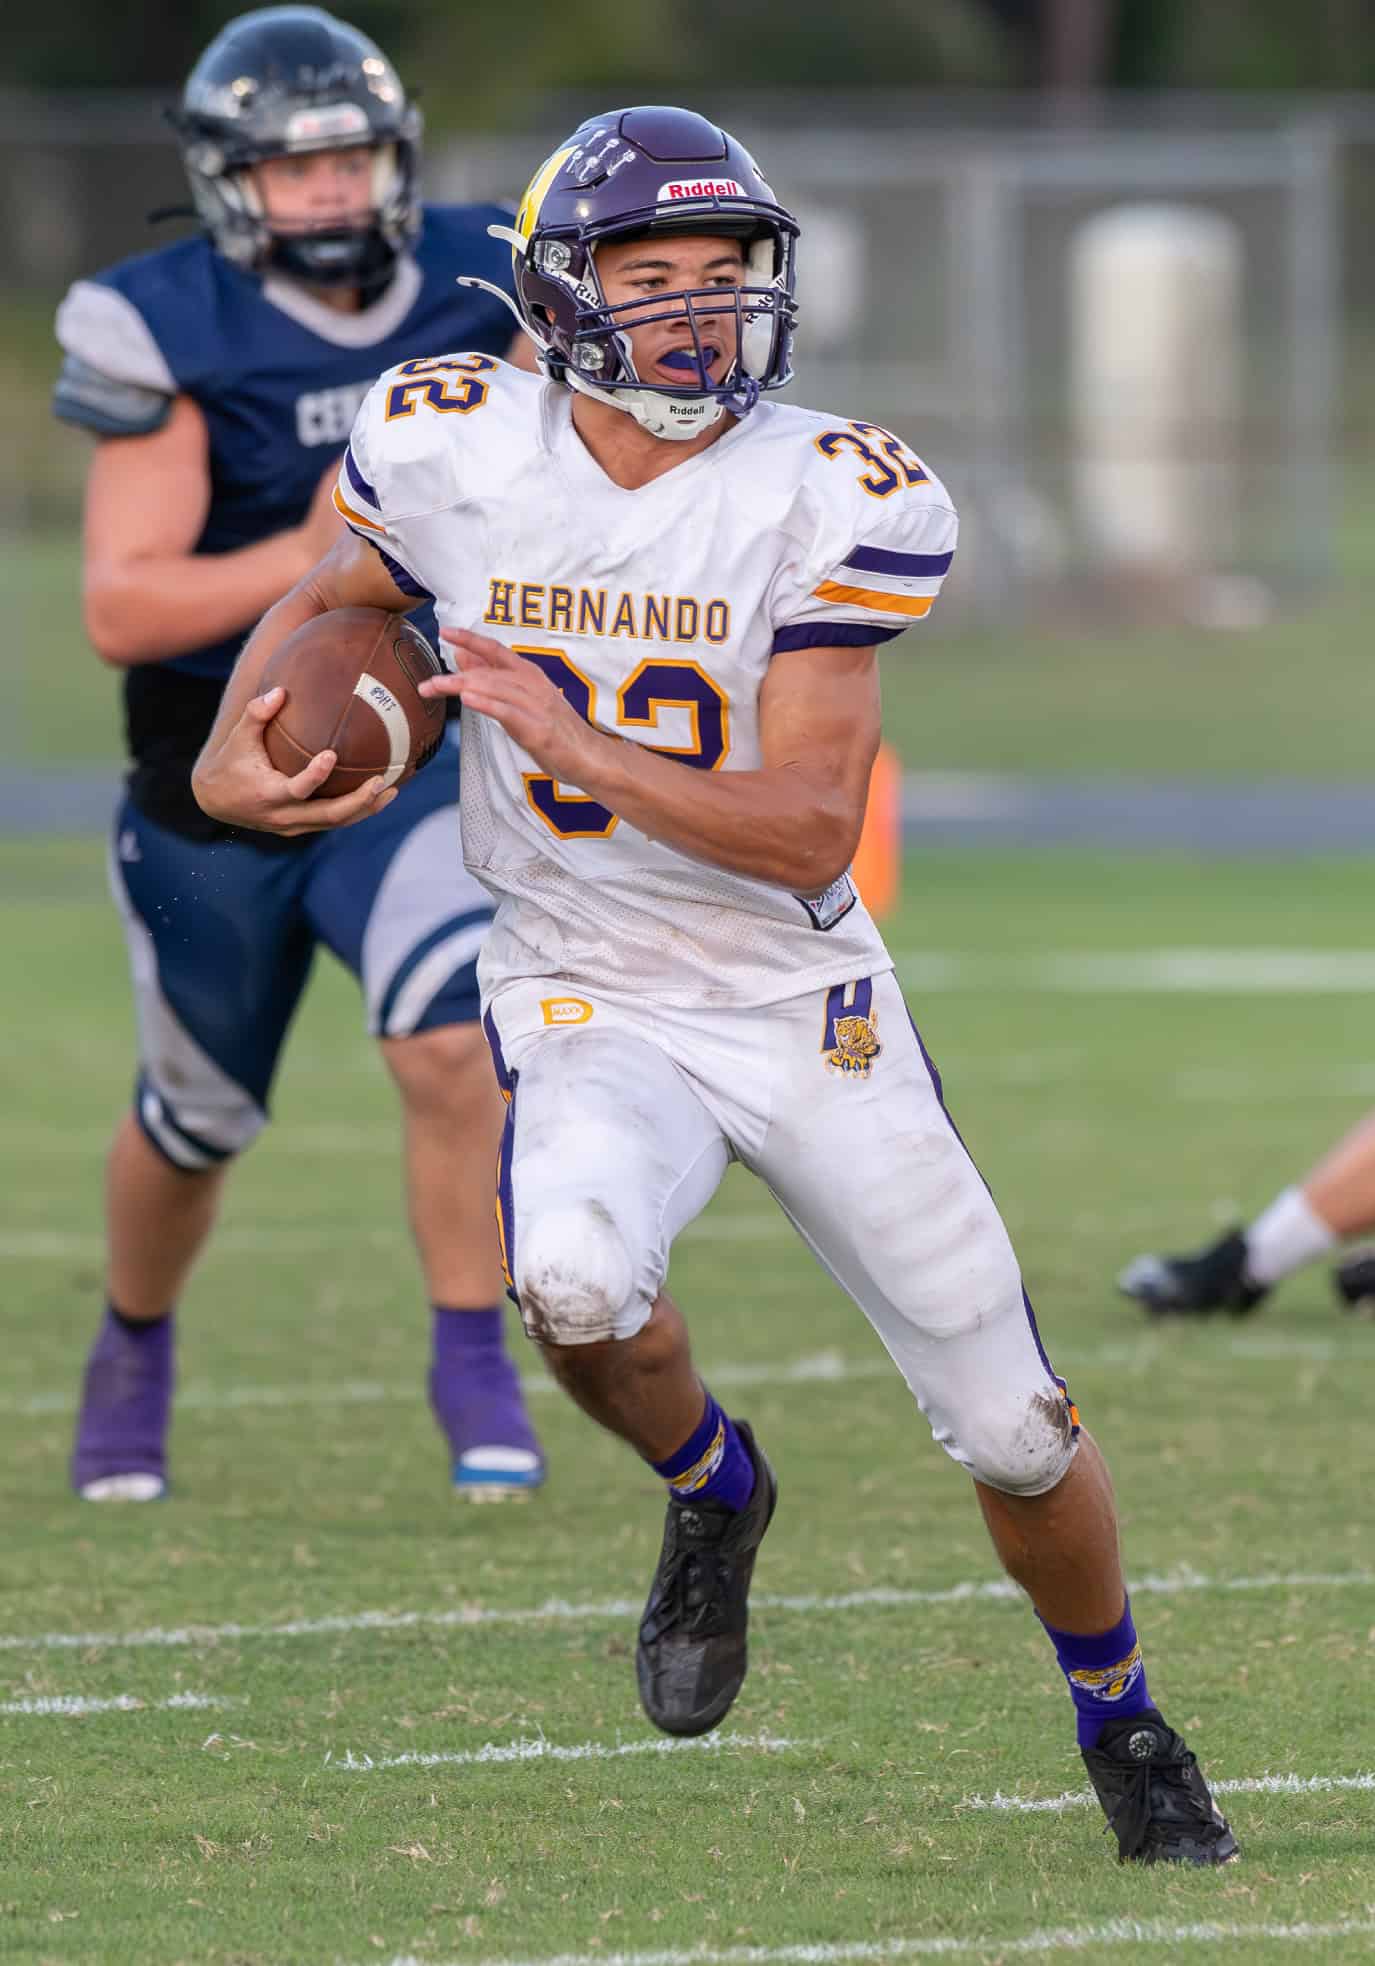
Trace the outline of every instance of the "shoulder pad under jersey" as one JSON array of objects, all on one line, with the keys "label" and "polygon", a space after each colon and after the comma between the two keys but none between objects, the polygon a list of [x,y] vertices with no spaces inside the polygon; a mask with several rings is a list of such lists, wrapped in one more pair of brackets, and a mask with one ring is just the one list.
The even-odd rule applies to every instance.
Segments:
[{"label": "shoulder pad under jersey", "polygon": [[57,311],[56,331],[65,359],[54,388],[53,407],[56,416],[105,436],[146,434],[161,427],[169,415],[178,384],[141,313],[125,295],[101,282],[82,280],[73,284]]},{"label": "shoulder pad under jersey", "polygon": [[889,639],[929,613],[953,559],[959,523],[946,488],[904,442],[882,426],[804,413],[797,435],[803,440],[799,467],[811,523],[801,566],[775,622],[774,651],[808,646],[857,645]]}]

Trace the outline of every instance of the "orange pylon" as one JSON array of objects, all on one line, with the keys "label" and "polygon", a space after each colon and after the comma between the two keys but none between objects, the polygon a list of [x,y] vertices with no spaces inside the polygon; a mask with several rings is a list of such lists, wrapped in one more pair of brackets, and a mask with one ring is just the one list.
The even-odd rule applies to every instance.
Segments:
[{"label": "orange pylon", "polygon": [[901,794],[902,772],[900,760],[891,744],[881,743],[873,766],[863,828],[851,871],[862,898],[876,920],[885,917],[896,903],[901,886]]}]

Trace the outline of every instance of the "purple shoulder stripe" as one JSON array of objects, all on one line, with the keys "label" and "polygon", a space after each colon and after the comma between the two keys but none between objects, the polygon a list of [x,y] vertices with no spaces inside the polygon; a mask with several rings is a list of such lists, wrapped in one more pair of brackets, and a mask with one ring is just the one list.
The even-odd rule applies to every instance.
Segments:
[{"label": "purple shoulder stripe", "polygon": [[356,536],[366,539],[368,544],[376,551],[396,585],[402,592],[418,600],[434,601],[435,597],[431,591],[420,583],[409,571],[380,545],[377,540],[361,532],[357,532]]},{"label": "purple shoulder stripe", "polygon": [[812,647],[862,646],[879,644],[895,637],[903,632],[903,627],[885,627],[874,624],[813,622],[784,627],[775,632],[771,650],[772,654]]},{"label": "purple shoulder stripe", "polygon": [[844,565],[856,570],[901,577],[933,577],[945,575],[953,559],[953,551],[936,554],[912,554],[861,545],[856,547],[847,555]]},{"label": "purple shoulder stripe", "polygon": [[380,511],[380,502],[372,485],[368,482],[359,469],[350,445],[345,452],[345,471],[351,487],[361,498]]}]

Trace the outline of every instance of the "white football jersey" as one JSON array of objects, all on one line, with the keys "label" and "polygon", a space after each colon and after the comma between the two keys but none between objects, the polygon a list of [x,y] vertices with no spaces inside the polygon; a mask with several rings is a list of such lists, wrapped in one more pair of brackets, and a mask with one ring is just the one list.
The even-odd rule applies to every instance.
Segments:
[{"label": "white football jersey", "polygon": [[[771,660],[799,647],[878,644],[928,612],[953,554],[957,521],[944,487],[885,429],[764,401],[716,442],[638,490],[622,489],[603,472],[572,427],[572,392],[482,353],[404,363],[378,380],[359,414],[341,470],[335,503],[351,527],[380,551],[403,590],[434,597],[439,623],[489,633],[538,664],[579,712],[598,726],[708,772],[760,768],[758,696]],[[501,901],[479,968],[485,997],[519,976],[623,992],[682,1006],[759,1005],[890,968],[892,960],[847,875],[818,897],[720,870],[643,835],[575,786],[556,783],[489,717],[463,715],[462,839],[468,867]]]}]

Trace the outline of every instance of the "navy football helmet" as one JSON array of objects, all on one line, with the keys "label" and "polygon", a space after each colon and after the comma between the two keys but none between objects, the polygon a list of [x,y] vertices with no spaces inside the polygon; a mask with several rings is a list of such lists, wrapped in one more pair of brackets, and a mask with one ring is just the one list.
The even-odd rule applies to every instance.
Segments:
[{"label": "navy football helmet", "polygon": [[[282,5],[251,11],[231,21],[205,50],[188,79],[179,108],[171,113],[198,214],[221,252],[241,267],[257,269],[271,263],[293,276],[317,284],[353,283],[373,292],[387,283],[398,254],[419,229],[418,164],[421,120],[391,65],[369,38],[315,6]],[[373,153],[372,211],[365,226],[273,227],[265,213],[247,167],[271,157],[366,145]]]},{"label": "navy football helmet", "polygon": [[[587,120],[541,167],[523,197],[514,228],[488,228],[512,245],[517,313],[551,377],[622,409],[657,436],[690,440],[728,411],[740,417],[752,409],[762,391],[781,387],[791,379],[791,350],[795,321],[795,247],[799,229],[741,143],[706,119],[682,108],[646,106],[610,112]],[[747,258],[742,286],[679,291],[609,306],[596,268],[598,244],[676,231],[739,237]],[[628,329],[668,318],[689,322],[695,354],[693,386],[676,390],[637,376]],[[712,382],[698,319],[735,311],[738,356],[729,374]]]}]

